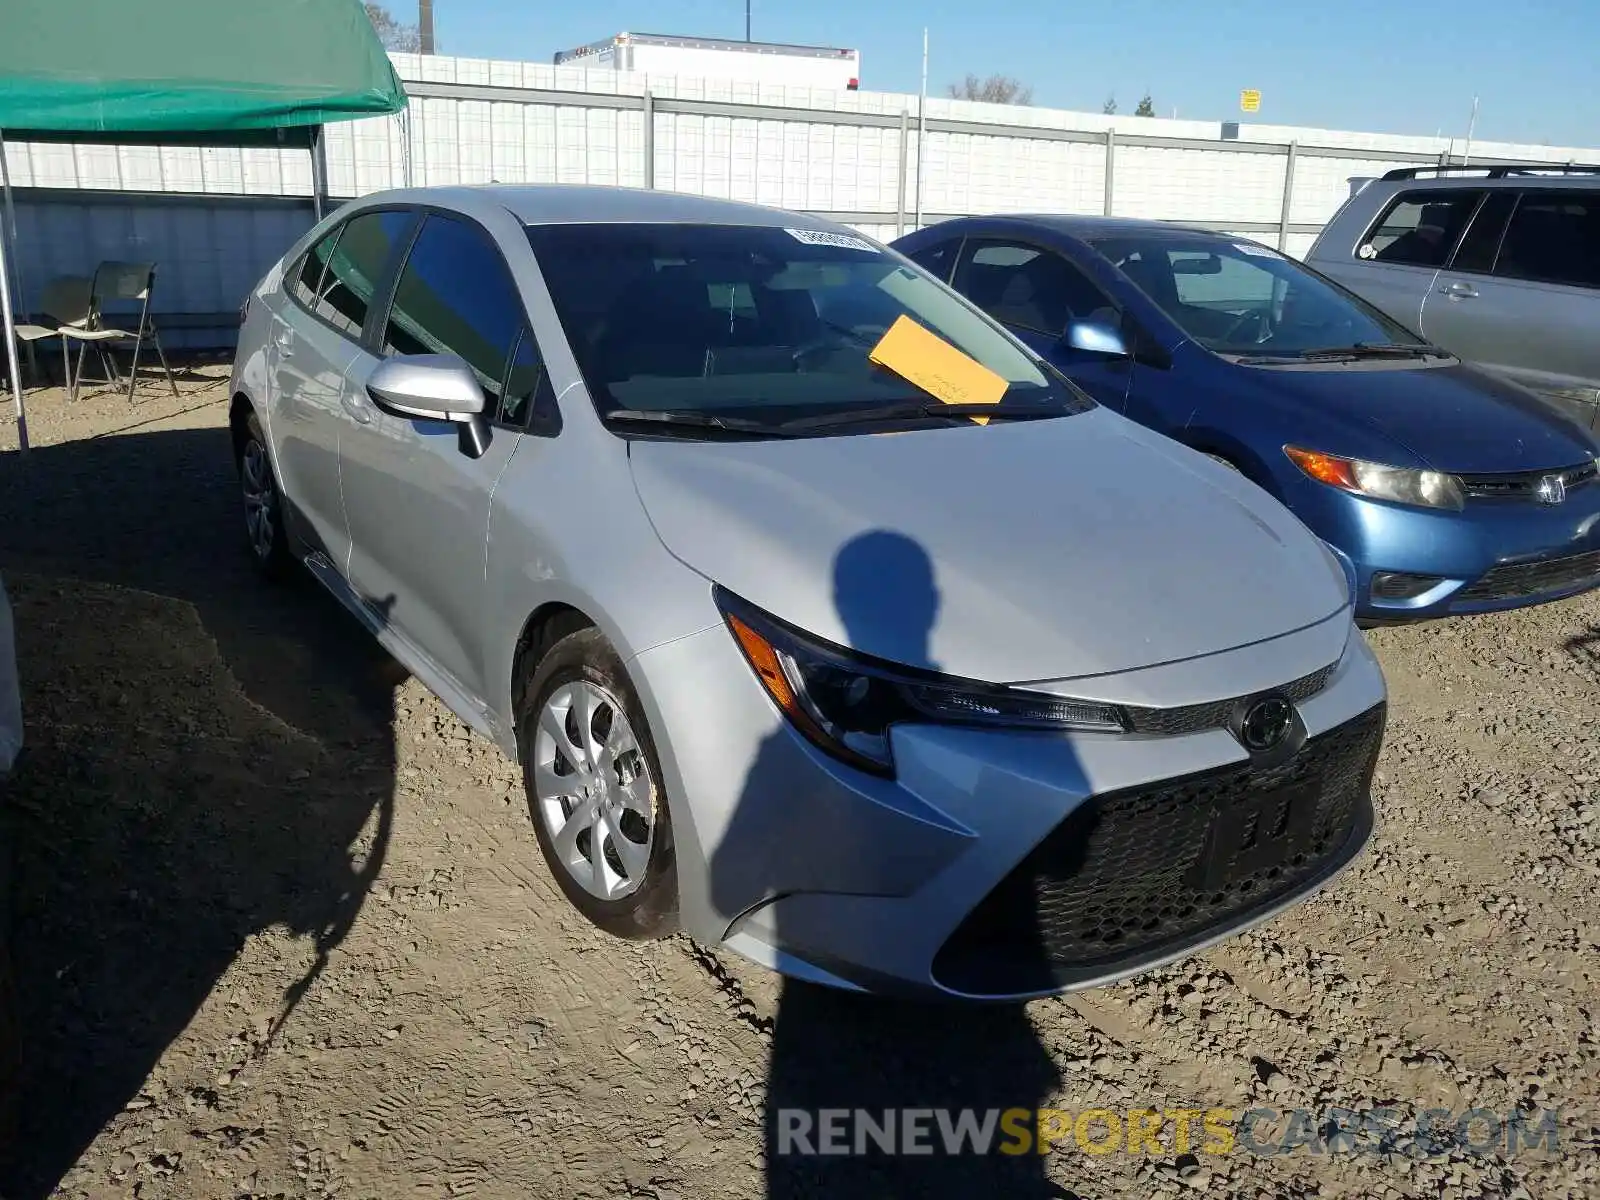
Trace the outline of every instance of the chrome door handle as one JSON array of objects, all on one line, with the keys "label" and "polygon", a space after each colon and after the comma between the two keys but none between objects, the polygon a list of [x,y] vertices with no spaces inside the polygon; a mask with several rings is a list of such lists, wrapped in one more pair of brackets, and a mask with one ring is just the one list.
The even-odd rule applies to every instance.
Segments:
[{"label": "chrome door handle", "polygon": [[350,416],[359,424],[369,424],[374,420],[373,408],[358,396],[350,392],[346,392],[341,397],[341,405]]},{"label": "chrome door handle", "polygon": [[1454,299],[1477,298],[1479,294],[1476,288],[1469,283],[1461,282],[1451,282],[1440,287],[1439,292]]}]

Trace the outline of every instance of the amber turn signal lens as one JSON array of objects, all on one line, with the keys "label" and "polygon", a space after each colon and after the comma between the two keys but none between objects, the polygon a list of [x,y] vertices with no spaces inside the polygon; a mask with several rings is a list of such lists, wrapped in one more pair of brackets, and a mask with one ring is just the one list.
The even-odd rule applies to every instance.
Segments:
[{"label": "amber turn signal lens", "polygon": [[728,621],[741,647],[763,685],[780,708],[792,718],[802,715],[793,692],[772,645],[756,631],[737,617],[729,615]]},{"label": "amber turn signal lens", "polygon": [[1329,485],[1352,491],[1361,490],[1355,476],[1353,463],[1349,460],[1328,454],[1290,446],[1285,448],[1285,453],[1306,474],[1312,478]]}]

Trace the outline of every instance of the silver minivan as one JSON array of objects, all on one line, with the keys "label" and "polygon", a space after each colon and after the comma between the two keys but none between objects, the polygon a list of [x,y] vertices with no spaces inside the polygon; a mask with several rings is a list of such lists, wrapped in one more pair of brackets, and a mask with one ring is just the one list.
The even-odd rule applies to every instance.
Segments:
[{"label": "silver minivan", "polygon": [[1587,428],[1600,429],[1600,237],[1600,168],[1534,164],[1487,164],[1476,166],[1395,169],[1356,191],[1323,230],[1305,261],[1436,343],[1537,392]]}]

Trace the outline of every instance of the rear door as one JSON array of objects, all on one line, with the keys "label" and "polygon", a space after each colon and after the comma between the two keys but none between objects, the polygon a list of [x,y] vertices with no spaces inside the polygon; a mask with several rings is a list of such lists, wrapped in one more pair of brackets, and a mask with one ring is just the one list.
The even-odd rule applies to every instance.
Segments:
[{"label": "rear door", "polygon": [[1600,429],[1600,340],[1594,333],[1600,326],[1600,190],[1527,189],[1495,192],[1479,213],[1450,266],[1439,275],[1423,309],[1423,334],[1454,352],[1541,393],[1587,427]]},{"label": "rear door", "polygon": [[414,354],[455,354],[470,366],[484,390],[493,432],[487,453],[475,460],[459,451],[457,428],[448,422],[398,417],[383,412],[367,401],[371,415],[342,443],[341,468],[352,539],[350,577],[359,594],[440,678],[426,680],[431,687],[457,690],[456,698],[481,711],[487,691],[484,644],[486,542],[492,490],[522,440],[524,426],[544,383],[542,361],[509,266],[487,231],[465,217],[430,210],[395,281],[392,301],[375,342],[376,353],[361,352],[351,370],[352,381],[361,386],[384,357]]},{"label": "rear door", "polygon": [[1318,257],[1316,267],[1357,293],[1409,329],[1419,328],[1423,305],[1432,288],[1438,271],[1445,265],[1486,192],[1482,189],[1432,189],[1407,190],[1394,197],[1352,250],[1353,257],[1347,261]]},{"label": "rear door", "polygon": [[349,544],[338,472],[339,400],[344,370],[355,353],[360,323],[353,330],[323,297],[327,268],[344,227],[340,224],[319,240],[287,271],[283,299],[269,318],[268,368],[271,378],[269,416],[281,492],[294,510],[300,532],[341,562]]}]

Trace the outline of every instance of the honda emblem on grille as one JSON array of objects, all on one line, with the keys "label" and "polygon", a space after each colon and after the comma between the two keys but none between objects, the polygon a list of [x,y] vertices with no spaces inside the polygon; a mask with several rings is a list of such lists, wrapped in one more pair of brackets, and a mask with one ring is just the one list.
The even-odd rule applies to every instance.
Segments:
[{"label": "honda emblem on grille", "polygon": [[1560,474],[1552,474],[1541,478],[1535,489],[1535,498],[1541,503],[1547,505],[1555,505],[1564,502],[1566,491],[1564,475]]},{"label": "honda emblem on grille", "polygon": [[1295,715],[1293,706],[1285,697],[1269,696],[1254,702],[1245,712],[1239,728],[1240,741],[1251,753],[1263,753],[1273,750],[1283,742],[1292,729]]}]

